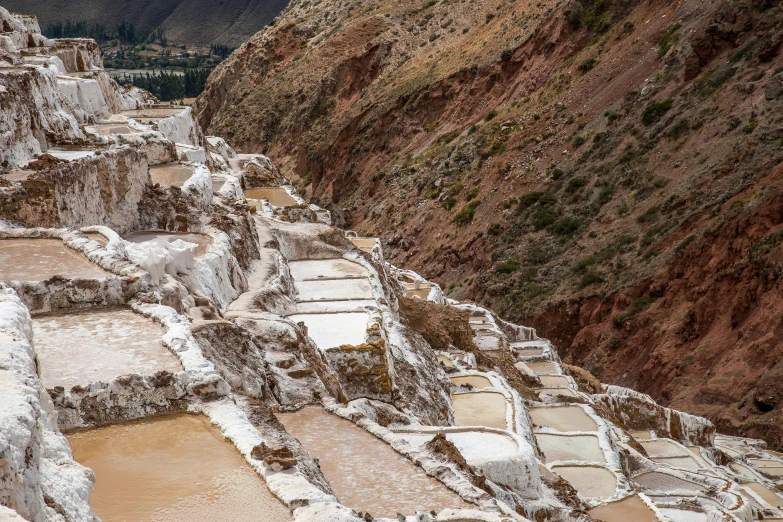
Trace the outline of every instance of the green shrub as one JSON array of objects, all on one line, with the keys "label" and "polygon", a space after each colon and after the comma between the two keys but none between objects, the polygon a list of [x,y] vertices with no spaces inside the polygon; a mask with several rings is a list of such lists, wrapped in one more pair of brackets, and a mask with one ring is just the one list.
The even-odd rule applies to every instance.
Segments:
[{"label": "green shrub", "polygon": [[479,193],[479,188],[475,188],[468,191],[465,195],[465,197],[466,201],[470,201],[474,199]]},{"label": "green shrub", "polygon": [[659,48],[658,52],[659,56],[665,56],[673,46],[677,44],[679,40],[679,35],[677,33],[681,27],[681,24],[677,23],[669,28],[661,37],[659,44]]},{"label": "green shrub", "polygon": [[629,307],[622,313],[612,318],[613,323],[616,328],[620,328],[629,319],[645,311],[655,302],[655,298],[647,296],[635,299]]},{"label": "green shrub", "polygon": [[646,126],[649,126],[658,121],[672,108],[673,100],[669,99],[662,102],[651,101],[644,110],[641,119],[642,123]]},{"label": "green shrub", "polygon": [[472,222],[474,217],[474,213],[477,206],[481,204],[480,200],[473,200],[460,210],[454,217],[454,221],[457,225],[462,226],[466,225]]},{"label": "green shrub", "polygon": [[496,117],[498,113],[494,110],[492,110],[485,116],[484,120],[486,121],[490,121]]},{"label": "green shrub", "polygon": [[575,234],[580,229],[582,222],[578,217],[568,216],[560,219],[553,224],[551,230],[553,233],[559,236],[569,236]]},{"label": "green shrub", "polygon": [[574,148],[578,148],[584,144],[586,140],[583,136],[578,136],[574,139],[573,144]]},{"label": "green shrub", "polygon": [[695,236],[692,235],[687,237],[683,240],[675,247],[674,252],[675,256],[679,258],[683,256],[685,250],[691,242],[695,241]]},{"label": "green shrub", "polygon": [[456,204],[456,199],[452,197],[449,198],[445,200],[444,200],[442,204],[443,208],[447,210],[451,210]]},{"label": "green shrub", "polygon": [[520,213],[526,210],[531,207],[535,204],[544,196],[544,192],[531,192],[520,196],[516,211]]},{"label": "green shrub", "polygon": [[587,8],[584,11],[581,18],[581,24],[590,31],[600,34],[603,34],[611,28],[611,16],[612,0],[596,0]]},{"label": "green shrub", "polygon": [[531,219],[531,223],[535,230],[542,230],[556,221],[556,215],[551,206],[542,206],[535,211]]},{"label": "green shrub", "polygon": [[659,210],[657,206],[655,206],[650,208],[642,214],[637,217],[636,221],[641,224],[645,224],[653,221],[657,218]]},{"label": "green shrub", "polygon": [[597,58],[591,57],[581,62],[577,69],[581,72],[579,73],[585,74],[594,68],[597,63]]},{"label": "green shrub", "polygon": [[518,269],[519,265],[519,261],[513,260],[508,260],[498,265],[494,269],[496,273],[501,274],[509,274],[514,272]]},{"label": "green shrub", "polygon": [[500,234],[501,230],[501,225],[498,223],[493,223],[488,227],[487,232],[488,235],[496,236]]},{"label": "green shrub", "polygon": [[586,287],[596,283],[604,283],[605,279],[604,275],[598,272],[594,271],[585,272],[580,281],[579,287],[582,289],[586,288]]},{"label": "green shrub", "polygon": [[577,177],[569,180],[569,181],[565,188],[565,193],[572,194],[578,191],[584,187],[588,184],[588,180],[582,177]]}]

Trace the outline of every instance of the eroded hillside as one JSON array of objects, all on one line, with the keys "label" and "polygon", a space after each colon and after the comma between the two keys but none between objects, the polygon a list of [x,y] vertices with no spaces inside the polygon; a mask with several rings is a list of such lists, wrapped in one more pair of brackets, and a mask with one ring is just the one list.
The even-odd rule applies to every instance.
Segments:
[{"label": "eroded hillside", "polygon": [[586,366],[606,380],[640,389],[667,403],[710,416],[722,429],[780,440],[778,405],[783,396],[774,385],[779,368],[780,244],[780,164],[783,159],[782,9],[778,2],[585,2],[346,2],[294,3],[270,30],[257,34],[218,69],[197,105],[201,123],[249,151],[264,151],[276,160],[286,174],[299,179],[299,191],[339,214],[343,210],[347,227],[382,238],[392,261],[415,269],[445,285],[451,296],[492,306],[511,319],[525,319],[557,341],[565,358]]}]

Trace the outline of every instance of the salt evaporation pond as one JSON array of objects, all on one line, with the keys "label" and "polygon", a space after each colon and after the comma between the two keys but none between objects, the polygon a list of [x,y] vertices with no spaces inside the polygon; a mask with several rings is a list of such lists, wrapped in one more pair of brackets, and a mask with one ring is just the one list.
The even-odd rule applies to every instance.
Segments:
[{"label": "salt evaporation pond", "polygon": [[647,472],[633,478],[633,481],[653,491],[662,492],[687,491],[695,493],[703,490],[704,488],[697,484],[665,473],[655,472]]},{"label": "salt evaporation pond", "polygon": [[670,440],[666,439],[656,439],[652,440],[641,440],[640,442],[650,457],[674,457],[685,456],[688,454],[687,450]]},{"label": "salt evaporation pond", "polygon": [[354,346],[365,343],[367,326],[370,316],[366,313],[325,313],[323,314],[304,314],[292,315],[287,318],[295,323],[303,322],[307,328],[309,337],[313,340],[319,349],[324,350],[350,344]]},{"label": "salt evaporation pond", "polygon": [[570,387],[570,382],[568,377],[559,375],[543,375],[538,377],[542,384],[546,387]]},{"label": "salt evaporation pond", "polygon": [[140,243],[148,241],[164,241],[172,242],[178,240],[196,244],[195,255],[197,257],[202,256],[207,253],[208,249],[211,244],[211,238],[205,234],[189,233],[179,233],[163,231],[140,231],[125,235],[123,238],[127,241],[135,243]]},{"label": "salt evaporation pond", "polygon": [[625,499],[596,507],[588,512],[594,520],[601,520],[605,522],[660,522],[654,513],[638,496],[634,495]]},{"label": "salt evaporation pond", "polygon": [[584,497],[603,499],[608,498],[615,494],[617,486],[617,480],[615,475],[606,468],[594,466],[558,466],[551,469],[567,481]]},{"label": "salt evaporation pond", "polygon": [[527,362],[525,363],[531,371],[537,374],[559,374],[558,369],[556,365],[551,362],[543,361],[541,362]]},{"label": "salt evaporation pond", "polygon": [[283,188],[276,187],[274,188],[256,188],[244,190],[244,195],[247,200],[260,201],[262,198],[268,200],[271,205],[277,207],[298,206],[298,202]]},{"label": "salt evaporation pond", "polygon": [[420,469],[380,440],[348,421],[332,415],[317,407],[307,407],[297,412],[277,414],[287,431],[299,440],[310,454],[319,459],[321,470],[329,481],[341,503],[357,511],[369,512],[374,516],[395,519],[397,512],[412,516],[417,511],[439,511],[445,508],[470,508],[472,507],[438,481],[429,477]]},{"label": "salt evaporation pond", "polygon": [[461,376],[457,377],[451,377],[450,380],[453,384],[461,386],[469,385],[475,388],[485,388],[492,387],[492,383],[488,378],[481,376]]},{"label": "salt evaporation pond", "polygon": [[368,279],[363,279],[353,278],[351,279],[332,279],[295,281],[296,297],[298,301],[338,300],[369,299],[374,298],[371,285]]},{"label": "salt evaporation pond", "polygon": [[656,458],[651,458],[651,460],[657,463],[666,465],[675,468],[690,470],[696,470],[702,468],[692,457],[658,457]]},{"label": "salt evaporation pond", "polygon": [[279,522],[293,520],[288,509],[272,495],[263,481],[248,465],[233,445],[202,416],[182,414],[111,426],[67,435],[75,460],[94,470],[97,480],[90,503],[96,515],[105,522],[124,521],[208,522],[218,520]]},{"label": "salt evaporation pond", "polygon": [[109,274],[92,263],[84,256],[66,247],[61,240],[47,239],[5,239],[0,241],[0,281],[38,281],[45,280],[57,275],[69,278],[102,279]]},{"label": "salt evaporation pond", "polygon": [[377,238],[348,238],[356,247],[365,252],[371,252],[378,243]]},{"label": "salt evaporation pond", "polygon": [[708,522],[709,519],[706,513],[695,511],[663,507],[659,509],[663,515],[673,522]]},{"label": "salt evaporation pond", "polygon": [[503,394],[491,392],[477,392],[456,394],[452,396],[455,422],[456,426],[482,426],[507,430],[506,413],[507,404]]},{"label": "salt evaporation pond", "polygon": [[131,127],[127,123],[117,122],[103,122],[96,124],[85,126],[85,131],[92,134],[104,136],[119,135],[140,134],[144,132]]},{"label": "salt evaporation pond", "polygon": [[782,506],[783,506],[783,498],[767,487],[760,483],[750,483],[743,485],[743,487],[755,493],[763,500],[771,506],[776,508]]},{"label": "salt evaporation pond", "polygon": [[451,368],[455,368],[455,364],[453,362],[450,358],[442,355],[437,355],[437,360],[445,366]]},{"label": "salt evaporation pond", "polygon": [[290,261],[288,263],[289,269],[292,277],[297,281],[324,279],[365,278],[369,275],[366,268],[357,263],[340,258],[335,258],[331,259]]},{"label": "salt evaporation pond", "polygon": [[182,187],[185,182],[191,177],[195,169],[190,166],[173,163],[169,164],[158,165],[149,167],[149,171],[152,182],[165,187]]},{"label": "salt evaporation pond", "polygon": [[540,398],[548,397],[552,397],[556,398],[560,396],[567,397],[577,397],[578,395],[576,392],[568,388],[545,388],[536,390]]},{"label": "salt evaporation pond", "polygon": [[546,433],[536,433],[535,436],[538,443],[539,447],[546,457],[547,462],[566,461],[605,462],[605,457],[599,443],[598,437],[591,435],[561,435]]},{"label": "salt evaporation pond", "polygon": [[580,407],[576,406],[564,406],[560,407],[546,407],[530,408],[530,414],[533,424],[540,427],[547,426],[562,432],[577,431],[597,431],[598,427],[597,423]]},{"label": "salt evaporation pond", "polygon": [[423,300],[427,300],[429,296],[430,292],[430,288],[428,286],[427,288],[411,289],[405,291],[405,296],[409,298],[417,298]]},{"label": "salt evaporation pond", "polygon": [[150,376],[161,370],[176,372],[183,370],[178,359],[160,343],[165,330],[153,321],[127,309],[94,309],[64,314],[55,314],[35,317],[33,321],[34,343],[39,361],[42,381],[47,388],[62,386],[69,389],[75,385],[85,385],[99,380],[108,382],[121,375],[136,373]]}]

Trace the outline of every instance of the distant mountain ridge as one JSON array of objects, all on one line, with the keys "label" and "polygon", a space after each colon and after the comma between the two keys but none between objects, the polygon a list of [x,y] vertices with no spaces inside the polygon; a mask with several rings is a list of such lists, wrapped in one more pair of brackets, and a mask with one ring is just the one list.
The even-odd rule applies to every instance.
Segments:
[{"label": "distant mountain ridge", "polygon": [[208,0],[137,0],[133,1],[99,0],[6,0],[2,5],[13,12],[36,15],[42,28],[53,22],[69,20],[75,21],[84,20],[91,24],[98,23],[112,26],[124,20],[134,24],[139,30],[150,31],[162,25],[169,40],[174,43],[183,43],[191,45],[207,45],[215,43],[234,47],[239,45],[272,21],[288,4],[288,0],[223,0],[219,2]]}]

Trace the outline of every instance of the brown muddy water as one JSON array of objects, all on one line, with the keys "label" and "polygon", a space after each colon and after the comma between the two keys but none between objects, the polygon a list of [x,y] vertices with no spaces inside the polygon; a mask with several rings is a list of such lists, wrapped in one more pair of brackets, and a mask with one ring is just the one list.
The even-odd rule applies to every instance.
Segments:
[{"label": "brown muddy water", "polygon": [[423,471],[382,441],[350,422],[329,413],[318,407],[308,407],[294,413],[282,413],[277,415],[289,433],[298,439],[309,453],[319,459],[321,469],[331,484],[337,496],[343,504],[357,511],[369,512],[374,516],[395,519],[397,512],[412,516],[417,511],[439,511],[445,508],[470,508],[472,507],[438,481],[426,475]]},{"label": "brown muddy water", "polygon": [[77,384],[83,386],[99,380],[108,382],[121,375],[137,373],[149,376],[164,369],[174,373],[182,370],[180,361],[160,342],[165,330],[152,320],[125,308],[85,310],[73,313],[38,316],[33,319],[34,344],[40,364],[40,372],[43,383],[48,388],[62,386],[68,389]]},{"label": "brown muddy water", "polygon": [[576,406],[563,406],[561,407],[548,407],[530,408],[530,414],[533,424],[540,427],[548,426],[556,430],[564,432],[575,431],[583,431],[588,432],[597,431],[598,427],[597,423],[580,407]]},{"label": "brown muddy water", "polygon": [[[275,188],[260,188],[248,189],[244,191],[245,198],[248,200],[258,201],[262,199],[267,199],[271,205],[276,207],[297,206],[298,203],[284,188]],[[260,209],[260,204],[256,206]]]},{"label": "brown muddy water", "polygon": [[502,394],[489,392],[454,394],[452,398],[456,426],[482,426],[501,429],[508,429],[506,421],[506,399]]},{"label": "brown muddy water", "polygon": [[561,466],[552,468],[552,470],[569,482],[582,496],[586,497],[603,499],[611,497],[615,493],[617,485],[617,480],[615,475],[610,471],[603,467],[591,466]]},{"label": "brown muddy water", "polygon": [[190,166],[174,163],[159,165],[149,167],[150,176],[153,183],[157,183],[165,187],[182,187],[185,182],[193,175],[194,168]]},{"label": "brown muddy water", "polygon": [[483,389],[484,388],[492,387],[492,383],[488,378],[481,376],[461,376],[459,377],[451,377],[450,380],[453,384],[461,386],[469,385],[475,388]]},{"label": "brown muddy water", "polygon": [[605,522],[658,522],[658,518],[654,513],[638,496],[634,495],[620,501],[602,505],[589,511],[594,520],[602,520]]},{"label": "brown muddy water", "polygon": [[94,470],[97,480],[90,503],[96,515],[105,522],[134,521],[197,522],[225,521],[248,522],[261,520],[275,522],[292,520],[289,511],[269,490],[264,482],[249,466],[232,444],[202,416],[182,414],[111,426],[67,435],[76,461]]},{"label": "brown muddy water", "polygon": [[66,247],[62,241],[53,239],[5,239],[0,241],[0,281],[41,281],[57,275],[69,278],[104,279],[109,273],[94,265],[84,256]]}]

